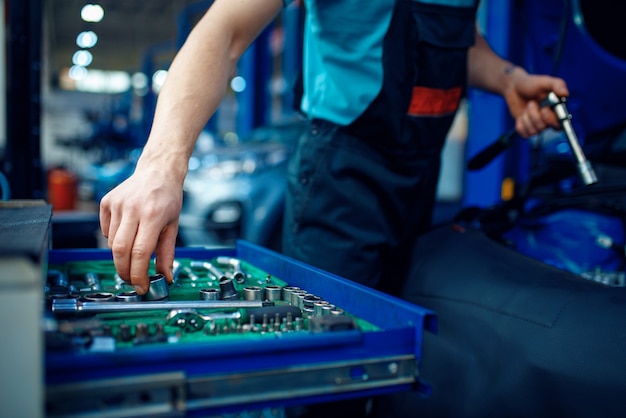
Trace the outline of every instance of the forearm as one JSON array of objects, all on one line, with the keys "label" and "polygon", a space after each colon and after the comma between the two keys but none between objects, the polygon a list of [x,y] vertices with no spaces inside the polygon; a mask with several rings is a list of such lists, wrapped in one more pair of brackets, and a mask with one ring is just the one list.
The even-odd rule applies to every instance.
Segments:
[{"label": "forearm", "polygon": [[210,117],[216,110],[224,94],[228,80],[234,66],[232,62],[223,59],[225,46],[219,44],[219,39],[209,38],[206,45],[200,45],[199,41],[190,36],[189,40],[177,55],[169,69],[166,81],[158,97],[153,124],[150,134],[137,166],[152,165],[158,166],[169,171],[174,178],[181,181],[186,174],[187,163],[199,134]]},{"label": "forearm", "polygon": [[480,33],[476,29],[475,40],[475,45],[468,52],[468,85],[473,87],[504,96],[506,92],[513,84],[513,77],[526,74],[524,69],[515,65],[499,56],[494,52]]},{"label": "forearm", "polygon": [[209,118],[213,115],[224,95],[230,79],[234,73],[238,59],[261,30],[272,20],[282,7],[281,0],[264,1],[254,0],[217,0],[193,29],[185,43],[176,56],[169,69],[167,78],[158,98],[153,125],[147,142],[137,167],[158,167],[171,173],[172,178],[182,182],[186,174],[188,161],[199,135]]}]

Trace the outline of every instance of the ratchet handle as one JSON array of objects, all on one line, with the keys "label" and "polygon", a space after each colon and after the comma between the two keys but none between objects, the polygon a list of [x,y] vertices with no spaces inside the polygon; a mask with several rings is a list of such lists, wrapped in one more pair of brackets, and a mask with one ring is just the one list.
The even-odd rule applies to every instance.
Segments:
[{"label": "ratchet handle", "polygon": [[471,171],[479,170],[487,165],[505,150],[511,146],[512,140],[516,133],[514,129],[512,129],[502,134],[502,135],[494,142],[486,147],[470,159],[466,167]]}]

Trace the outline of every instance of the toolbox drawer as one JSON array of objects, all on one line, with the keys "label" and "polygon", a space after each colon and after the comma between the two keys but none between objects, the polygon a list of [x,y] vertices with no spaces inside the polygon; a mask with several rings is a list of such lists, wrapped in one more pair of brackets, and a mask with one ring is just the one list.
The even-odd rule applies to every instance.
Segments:
[{"label": "toolbox drawer", "polygon": [[[169,298],[158,309],[123,312],[99,311],[125,302],[99,302],[85,299],[86,294],[104,295],[124,291],[124,284],[116,280],[110,250],[50,250],[48,256],[48,274],[46,292],[46,310],[50,325],[46,334],[45,371],[47,416],[176,416],[210,414],[325,401],[408,390],[428,390],[419,379],[422,337],[424,331],[436,332],[436,317],[433,312],[325,272],[245,241],[238,241],[235,248],[177,248],[176,257],[182,266],[175,285],[169,285]],[[268,292],[262,299],[274,305],[263,319],[255,308],[225,309],[226,314],[234,317],[222,320],[215,311],[196,307],[198,303],[215,302],[201,296],[200,289],[223,289],[215,274],[197,266],[206,261],[224,271],[224,283],[234,284],[238,295],[233,300],[255,304],[257,297],[250,290]],[[64,284],[70,289],[72,280],[85,276],[86,269],[97,278],[99,286],[67,290],[82,296],[73,311],[61,308],[66,297],[51,280],[61,270],[66,275]],[[176,302],[193,303],[193,309],[176,312],[178,320],[172,322],[169,306]],[[302,289],[315,297],[299,298],[288,293],[285,287]],[[218,264],[217,259],[240,262],[242,267]],[[240,270],[244,271],[245,279],[228,281]],[[157,304],[164,301],[141,301],[129,305]],[[323,310],[322,305],[334,304],[336,311]],[[303,316],[291,313],[294,305]],[[311,307],[318,298],[326,302]],[[285,318],[283,307],[290,311]]]}]

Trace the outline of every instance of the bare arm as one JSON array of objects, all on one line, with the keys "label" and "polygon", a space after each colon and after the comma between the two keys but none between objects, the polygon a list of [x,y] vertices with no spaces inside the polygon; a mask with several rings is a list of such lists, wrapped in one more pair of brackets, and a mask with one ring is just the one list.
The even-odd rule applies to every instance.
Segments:
[{"label": "bare arm", "polygon": [[156,251],[157,262],[156,269],[171,281],[178,221],[182,204],[182,187],[187,170],[188,161],[200,132],[223,98],[229,80],[239,58],[264,27],[272,21],[283,7],[282,0],[216,0],[195,27],[171,64],[166,81],[159,95],[152,129],[133,175],[105,196],[100,203],[100,220],[102,232],[108,239],[108,244],[112,251],[116,268],[121,277],[135,286],[138,293],[143,294],[148,290],[148,271],[151,254]]},{"label": "bare arm", "polygon": [[517,132],[524,137],[535,135],[549,126],[559,127],[557,119],[552,111],[548,108],[541,108],[539,102],[547,96],[548,92],[553,91],[560,96],[565,96],[569,94],[565,81],[559,78],[545,75],[530,75],[523,68],[514,65],[498,56],[489,46],[477,29],[475,39],[475,45],[469,50],[468,61],[468,85],[503,96],[509,108],[511,116],[515,119]]}]

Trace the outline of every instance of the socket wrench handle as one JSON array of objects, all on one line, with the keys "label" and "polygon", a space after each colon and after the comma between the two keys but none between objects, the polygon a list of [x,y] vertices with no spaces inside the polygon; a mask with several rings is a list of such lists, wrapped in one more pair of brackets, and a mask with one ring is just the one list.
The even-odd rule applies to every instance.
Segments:
[{"label": "socket wrench handle", "polygon": [[502,153],[504,151],[509,148],[512,143],[512,140],[516,133],[515,129],[511,129],[504,133],[494,142],[482,150],[470,159],[467,165],[468,170],[472,171],[479,170],[483,168]]},{"label": "socket wrench handle", "polygon": [[53,299],[51,309],[54,314],[91,314],[117,312],[129,312],[155,310],[196,309],[228,309],[251,308],[257,308],[274,305],[274,303],[269,301],[233,300],[228,300],[224,301],[218,300],[178,301],[155,301],[133,302],[86,302],[73,299]]},{"label": "socket wrench handle", "polygon": [[577,163],[577,168],[581,179],[585,185],[589,185],[597,183],[598,179],[590,163],[587,159],[583,151],[572,124],[571,120],[572,116],[566,106],[566,98],[560,97],[553,92],[550,92],[547,97],[542,103],[542,106],[548,106],[552,108],[556,115],[566,136]]}]

